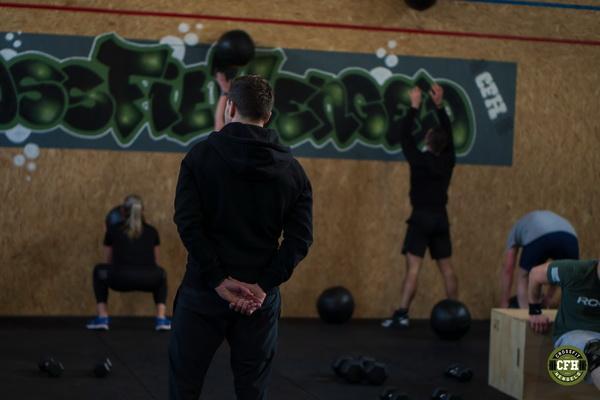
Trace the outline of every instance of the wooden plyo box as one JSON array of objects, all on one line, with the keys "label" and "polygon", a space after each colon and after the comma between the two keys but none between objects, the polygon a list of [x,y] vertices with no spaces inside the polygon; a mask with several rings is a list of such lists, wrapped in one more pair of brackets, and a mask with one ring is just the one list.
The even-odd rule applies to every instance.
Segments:
[{"label": "wooden plyo box", "polygon": [[[528,319],[528,310],[506,309],[493,309],[491,313],[489,368],[488,384],[506,394],[520,400],[600,400],[600,392],[591,384],[581,383],[572,387],[564,387],[554,382],[549,376],[546,365],[547,360],[553,348],[552,336],[550,332],[544,335],[535,334],[529,326]],[[556,310],[543,310],[553,321],[556,315]]]}]

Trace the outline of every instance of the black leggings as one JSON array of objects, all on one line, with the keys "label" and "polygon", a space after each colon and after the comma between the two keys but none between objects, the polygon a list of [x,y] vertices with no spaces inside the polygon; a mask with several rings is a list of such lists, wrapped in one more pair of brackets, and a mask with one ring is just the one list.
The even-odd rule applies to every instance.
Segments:
[{"label": "black leggings", "polygon": [[167,291],[167,282],[165,270],[159,266],[129,267],[111,264],[99,264],[95,266],[93,274],[93,285],[97,303],[106,303],[108,298],[108,292],[109,288],[119,292],[136,291],[152,292],[155,304],[166,303]]}]

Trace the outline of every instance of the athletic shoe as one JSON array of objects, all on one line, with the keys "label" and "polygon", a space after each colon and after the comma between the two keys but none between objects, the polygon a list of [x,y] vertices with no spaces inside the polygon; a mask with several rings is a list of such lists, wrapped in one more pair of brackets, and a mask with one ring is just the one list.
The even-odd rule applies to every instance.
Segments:
[{"label": "athletic shoe", "polygon": [[381,326],[385,328],[408,328],[410,324],[409,316],[407,312],[403,310],[398,310],[394,312],[392,317],[381,322]]},{"label": "athletic shoe", "polygon": [[155,321],[155,330],[158,331],[167,331],[171,330],[171,320],[167,318],[156,318]]},{"label": "athletic shoe", "polygon": [[92,330],[109,330],[109,317],[95,317],[95,318],[91,320],[86,324],[86,328]]}]

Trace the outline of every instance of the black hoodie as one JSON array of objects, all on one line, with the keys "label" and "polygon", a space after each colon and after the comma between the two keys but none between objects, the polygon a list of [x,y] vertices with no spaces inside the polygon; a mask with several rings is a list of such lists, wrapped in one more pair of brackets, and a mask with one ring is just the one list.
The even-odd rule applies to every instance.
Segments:
[{"label": "black hoodie", "polygon": [[[276,131],[240,123],[229,123],[219,132],[214,132],[204,141],[194,146],[182,161],[176,192],[174,221],[182,241],[188,251],[188,262],[183,284],[192,289],[216,288],[228,275],[248,283],[258,283],[266,292],[289,279],[296,265],[305,257],[312,242],[312,192],[310,183],[302,167],[292,155],[289,148],[280,144]],[[283,231],[283,241],[278,243]]]}]

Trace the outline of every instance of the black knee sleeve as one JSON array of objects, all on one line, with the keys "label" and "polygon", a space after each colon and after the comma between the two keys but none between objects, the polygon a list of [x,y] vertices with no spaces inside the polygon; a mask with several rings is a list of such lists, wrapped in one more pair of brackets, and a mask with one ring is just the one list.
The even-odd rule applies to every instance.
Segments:
[{"label": "black knee sleeve", "polygon": [[108,296],[108,280],[110,265],[104,264],[99,264],[95,266],[93,273],[93,286],[96,299],[97,303],[103,303],[107,302]]},{"label": "black knee sleeve", "polygon": [[108,269],[106,264],[99,264],[97,265],[96,265],[93,272],[93,276],[94,280],[107,281],[108,279]]},{"label": "black knee sleeve", "polygon": [[595,370],[596,368],[600,367],[600,339],[596,339],[589,341],[586,345],[584,349],[584,353],[588,361],[588,371],[591,372]]},{"label": "black knee sleeve", "polygon": [[160,279],[159,283],[156,288],[153,292],[154,302],[157,304],[166,304],[167,292],[167,278],[166,271],[161,267],[157,266],[160,272]]}]

